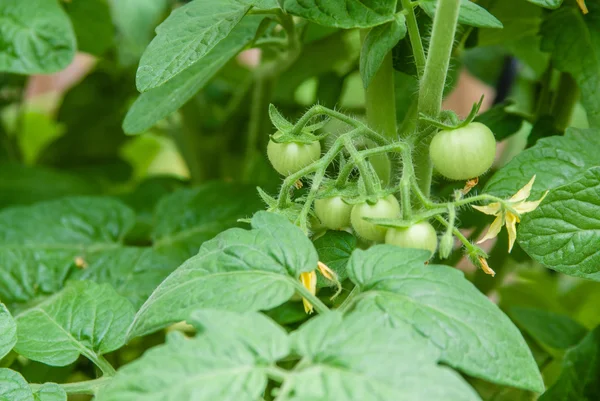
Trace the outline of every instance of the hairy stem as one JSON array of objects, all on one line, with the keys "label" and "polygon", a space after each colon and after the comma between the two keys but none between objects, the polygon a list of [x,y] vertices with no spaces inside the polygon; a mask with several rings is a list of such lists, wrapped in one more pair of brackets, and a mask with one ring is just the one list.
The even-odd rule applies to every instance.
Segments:
[{"label": "hairy stem", "polygon": [[[367,157],[384,153],[399,152],[406,148],[406,145],[402,143],[394,143],[396,144],[387,145],[379,147],[362,150],[358,152],[363,158],[369,158]],[[351,159],[346,164],[340,171],[336,180],[336,187],[343,188],[346,184],[349,177],[353,170],[356,166]]]},{"label": "hairy stem", "polygon": [[403,7],[406,12],[406,23],[415,61],[418,77],[422,77],[426,62],[425,54],[414,10],[414,7],[411,0],[402,0],[401,2]]},{"label": "hairy stem", "polygon": [[347,149],[352,159],[356,165],[359,171],[364,183],[366,192],[368,196],[376,195],[376,190],[374,182],[376,178],[372,176],[371,171],[368,166],[366,161],[360,153],[359,153],[349,137],[344,137],[343,143],[345,148]]}]

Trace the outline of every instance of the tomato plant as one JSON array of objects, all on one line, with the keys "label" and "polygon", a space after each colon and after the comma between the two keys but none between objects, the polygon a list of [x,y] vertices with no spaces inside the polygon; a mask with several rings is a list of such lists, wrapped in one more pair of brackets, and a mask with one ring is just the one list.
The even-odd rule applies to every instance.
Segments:
[{"label": "tomato plant", "polygon": [[0,401],[217,401],[395,401],[399,400],[548,401],[600,400],[600,298],[600,95],[600,3],[595,0],[0,0]]}]

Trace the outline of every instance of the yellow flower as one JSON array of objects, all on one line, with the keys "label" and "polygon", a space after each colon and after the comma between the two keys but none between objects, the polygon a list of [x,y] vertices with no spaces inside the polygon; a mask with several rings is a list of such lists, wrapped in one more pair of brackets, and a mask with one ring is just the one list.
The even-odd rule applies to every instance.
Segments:
[{"label": "yellow flower", "polygon": [[[311,294],[316,295],[317,276],[315,270],[309,272],[305,272],[300,274],[300,280],[302,284]],[[319,261],[317,265],[317,268],[322,275],[328,279],[337,283],[339,283],[336,273],[323,263]],[[312,313],[314,309],[312,304],[305,298],[302,298],[305,311],[308,314]]]},{"label": "yellow flower", "polygon": [[516,231],[516,224],[520,222],[520,216],[525,213],[535,210],[547,195],[548,191],[537,201],[526,201],[530,195],[533,184],[536,178],[535,174],[530,181],[513,196],[507,200],[509,207],[506,211],[501,203],[495,202],[485,206],[474,206],[472,207],[486,214],[496,216],[487,233],[478,243],[481,243],[489,239],[496,237],[501,230],[502,226],[506,225],[509,238],[509,254],[512,249],[517,236]]},{"label": "yellow flower", "polygon": [[577,2],[579,6],[583,13],[584,14],[588,14],[588,12],[589,12],[585,3],[585,0],[577,0]]},{"label": "yellow flower", "polygon": [[495,272],[494,270],[490,268],[487,262],[487,260],[483,257],[479,256],[478,258],[480,265],[480,266],[484,273],[485,273],[494,277],[496,273]]}]

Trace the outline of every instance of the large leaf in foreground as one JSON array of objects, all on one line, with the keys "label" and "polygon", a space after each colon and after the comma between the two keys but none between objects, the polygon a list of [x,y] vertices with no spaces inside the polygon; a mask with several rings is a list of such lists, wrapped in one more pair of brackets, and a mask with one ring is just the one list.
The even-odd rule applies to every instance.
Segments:
[{"label": "large leaf in foreground", "polygon": [[591,401],[600,399],[600,382],[597,377],[600,377],[600,327],[598,327],[591,332],[575,347],[569,350],[565,355],[562,365],[563,369],[559,378],[550,389],[539,398],[539,401]]},{"label": "large leaf in foreground", "polygon": [[311,362],[308,366],[301,368],[289,379],[293,384],[295,400],[376,401],[402,401],[446,399],[456,401],[474,401],[480,399],[458,374],[437,364],[439,351],[419,336],[407,325],[402,326],[404,330],[388,328],[382,315],[352,313],[343,317],[341,313],[333,312],[313,318],[292,335],[294,351]]},{"label": "large leaf in foreground", "polygon": [[593,127],[600,128],[600,98],[597,93],[600,85],[600,5],[594,1],[586,3],[590,13],[584,15],[578,7],[563,7],[553,12],[544,22],[541,29],[542,35],[541,49],[552,53],[553,66],[559,70],[571,74],[575,79],[581,91],[582,104],[586,110],[589,123]]},{"label": "large leaf in foreground", "polygon": [[16,334],[16,324],[12,316],[4,304],[0,303],[0,360],[9,352],[10,352],[16,343],[17,339]]},{"label": "large leaf in foreground", "polygon": [[232,0],[196,0],[176,9],[156,30],[157,35],[146,49],[142,56],[136,77],[137,88],[141,92],[160,86],[199,61],[230,33],[251,7],[247,2]]},{"label": "large leaf in foreground", "polygon": [[548,267],[566,274],[600,281],[600,252],[598,248],[600,241],[600,167],[593,167],[578,180],[553,190],[536,210],[525,215],[519,228],[518,237],[520,245],[534,259]]},{"label": "large leaf in foreground", "polygon": [[40,295],[52,294],[61,288],[68,275],[75,267],[75,259],[95,253],[115,249],[135,222],[134,212],[117,200],[105,198],[74,197],[40,203],[30,206],[5,209],[0,214],[0,299],[8,303],[24,303]]},{"label": "large leaf in foreground", "polygon": [[[187,339],[177,332],[168,337],[165,345],[151,349],[142,358],[122,368],[106,387],[101,390],[97,397],[97,401],[110,401],[115,400],[126,401],[143,400],[162,401],[174,400],[183,401],[204,401],[223,400],[252,401],[260,399],[267,384],[265,368],[288,354],[289,350],[288,338],[285,332],[264,316],[254,313],[240,315],[233,313],[224,314],[228,319],[220,319],[217,311],[202,311],[192,320],[204,327],[204,322],[210,327],[193,339]],[[236,337],[241,331],[247,332],[253,338],[249,341],[242,336]],[[216,319],[203,320],[210,315]],[[230,331],[235,327],[238,331]]]},{"label": "large leaf in foreground", "polygon": [[598,154],[600,150],[600,131],[596,129],[583,129],[569,128],[564,136],[557,136],[541,139],[532,147],[518,154],[505,166],[492,176],[486,185],[484,192],[503,197],[511,196],[521,188],[536,174],[536,179],[532,193],[532,199],[536,199],[547,190],[560,186],[578,179],[591,167],[600,165]]},{"label": "large leaf in foreground", "polygon": [[75,361],[81,353],[93,361],[97,361],[99,355],[118,349],[125,344],[125,331],[133,318],[134,312],[132,305],[124,298],[118,295],[110,286],[105,284],[99,285],[92,282],[75,281],[66,286],[61,292],[49,298],[44,302],[16,316],[18,339],[15,351],[26,357],[53,366],[64,366]]},{"label": "large leaf in foreground", "polygon": [[2,28],[0,38],[0,72],[8,72],[22,74],[42,74],[56,72],[63,69],[71,62],[75,55],[76,45],[75,35],[70,21],[57,0],[1,0],[0,5],[0,24]]},{"label": "large leaf in foreground", "polygon": [[238,225],[238,220],[252,215],[255,211],[260,209],[262,205],[254,187],[220,182],[214,182],[192,189],[182,189],[161,199],[155,210],[155,217],[154,230],[152,234],[155,248],[160,251],[180,258],[181,262],[196,254],[203,242],[212,238],[220,232]]},{"label": "large leaf in foreground", "polygon": [[427,252],[384,245],[380,245],[366,251],[356,250],[348,264],[348,272],[351,279],[364,293],[359,296],[357,308],[362,311],[385,313],[390,326],[411,324],[416,331],[430,340],[441,352],[441,361],[470,375],[498,383],[539,392],[544,388],[540,373],[528,347],[520,332],[500,309],[466,280],[461,272],[448,266],[424,265],[428,257]]},{"label": "large leaf in foreground", "polygon": [[150,128],[159,121],[173,113],[182,106],[210,81],[218,71],[253,39],[263,18],[259,16],[247,16],[233,29],[231,33],[204,56],[201,62],[195,64],[164,84],[141,94],[131,107],[128,112],[123,123],[123,128],[126,133],[131,134],[140,133]]},{"label": "large leaf in foreground", "polygon": [[245,230],[236,228],[225,231],[212,240],[203,244],[198,254],[187,261],[171,274],[154,292],[138,312],[129,332],[129,338],[148,333],[178,321],[186,319],[191,311],[200,308],[221,308],[237,311],[252,311],[268,309],[280,305],[292,296],[300,273],[316,269],[318,259],[317,254],[309,239],[299,229],[282,216],[260,211],[252,218],[252,230]]}]

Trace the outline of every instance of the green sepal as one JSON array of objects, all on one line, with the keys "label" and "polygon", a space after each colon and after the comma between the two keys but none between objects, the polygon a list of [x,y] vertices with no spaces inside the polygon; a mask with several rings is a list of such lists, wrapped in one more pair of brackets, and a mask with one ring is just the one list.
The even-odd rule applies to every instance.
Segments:
[{"label": "green sepal", "polygon": [[274,134],[270,136],[271,140],[276,143],[296,143],[309,144],[323,139],[329,135],[327,134],[315,135],[310,131],[306,130],[302,130],[298,135],[293,135],[287,132],[282,131],[278,131]]},{"label": "green sepal", "polygon": [[473,104],[472,108],[468,116],[464,120],[460,121],[454,112],[449,110],[445,110],[440,113],[441,119],[435,118],[422,113],[420,113],[419,118],[420,121],[424,122],[443,130],[453,130],[461,128],[471,123],[477,116],[483,101],[485,95],[482,95],[479,101]]}]

